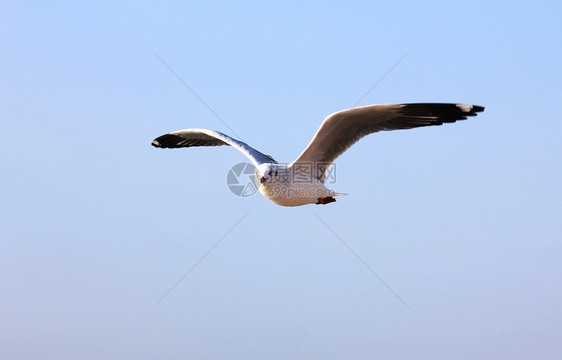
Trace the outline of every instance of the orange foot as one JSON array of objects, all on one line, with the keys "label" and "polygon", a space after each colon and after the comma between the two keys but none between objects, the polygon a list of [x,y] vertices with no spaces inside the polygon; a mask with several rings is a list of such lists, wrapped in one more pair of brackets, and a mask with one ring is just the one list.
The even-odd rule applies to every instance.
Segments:
[{"label": "orange foot", "polygon": [[328,204],[332,202],[336,202],[336,199],[330,196],[328,197],[319,197],[317,202],[315,204],[319,205],[321,204],[323,205]]}]

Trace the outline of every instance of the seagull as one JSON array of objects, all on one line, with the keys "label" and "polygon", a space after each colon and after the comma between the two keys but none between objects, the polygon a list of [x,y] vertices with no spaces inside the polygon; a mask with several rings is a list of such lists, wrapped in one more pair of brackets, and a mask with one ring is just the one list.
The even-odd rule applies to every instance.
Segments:
[{"label": "seagull", "polygon": [[306,148],[292,163],[282,164],[245,143],[220,132],[206,129],[187,129],[175,131],[161,136],[152,141],[152,145],[159,148],[176,148],[200,146],[214,146],[229,145],[243,153],[255,165],[255,179],[260,193],[275,204],[289,207],[310,204],[325,205],[336,201],[336,197],[346,195],[329,190],[325,185],[326,176],[331,164],[342,154],[360,139],[371,133],[453,123],[484,111],[484,107],[475,105],[443,103],[411,103],[407,104],[386,104],[357,107],[337,112],[327,116]]}]

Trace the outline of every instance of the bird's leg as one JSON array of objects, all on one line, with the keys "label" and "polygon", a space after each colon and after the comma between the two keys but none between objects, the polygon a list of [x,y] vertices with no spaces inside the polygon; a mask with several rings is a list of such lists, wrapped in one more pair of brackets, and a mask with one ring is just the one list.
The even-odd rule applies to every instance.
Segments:
[{"label": "bird's leg", "polygon": [[319,197],[317,202],[315,204],[319,205],[321,204],[323,205],[328,204],[332,202],[336,202],[336,199],[333,197],[330,196],[326,197]]}]

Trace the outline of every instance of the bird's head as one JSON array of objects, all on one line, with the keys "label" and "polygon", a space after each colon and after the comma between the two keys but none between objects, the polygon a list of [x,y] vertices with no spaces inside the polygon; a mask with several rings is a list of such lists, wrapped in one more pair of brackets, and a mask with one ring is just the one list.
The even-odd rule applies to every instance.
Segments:
[{"label": "bird's head", "polygon": [[267,182],[270,183],[274,182],[274,180],[279,174],[279,168],[278,164],[263,164],[258,167],[258,168],[256,172],[256,177],[259,177],[260,181],[260,184],[263,184]]}]

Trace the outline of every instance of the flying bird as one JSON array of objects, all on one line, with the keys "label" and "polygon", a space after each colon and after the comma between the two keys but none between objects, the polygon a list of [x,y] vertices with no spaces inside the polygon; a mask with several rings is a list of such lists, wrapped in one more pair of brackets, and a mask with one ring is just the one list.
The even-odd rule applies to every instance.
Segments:
[{"label": "flying bird", "polygon": [[255,180],[261,194],[274,203],[283,206],[299,206],[309,204],[328,204],[336,201],[336,197],[343,195],[327,188],[325,184],[328,169],[333,162],[350,147],[362,138],[371,133],[453,123],[483,111],[484,107],[475,105],[438,103],[412,103],[410,104],[394,104],[372,105],[348,109],[334,113],[325,118],[317,132],[303,152],[290,164],[280,164],[270,156],[255,149],[243,142],[217,131],[205,129],[187,129],[172,132],[161,136],[152,141],[153,146],[161,148],[175,148],[199,146],[214,146],[229,145],[243,153],[255,166]]}]

